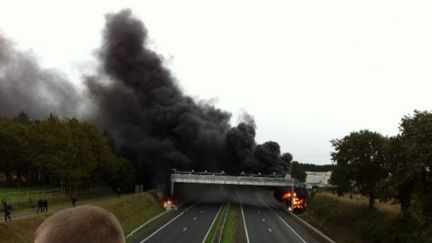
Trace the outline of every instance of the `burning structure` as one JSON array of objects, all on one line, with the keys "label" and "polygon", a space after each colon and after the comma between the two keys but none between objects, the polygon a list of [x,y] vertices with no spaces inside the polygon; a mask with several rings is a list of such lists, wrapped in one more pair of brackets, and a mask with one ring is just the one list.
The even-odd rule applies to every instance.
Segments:
[{"label": "burning structure", "polygon": [[297,214],[303,213],[305,209],[306,210],[309,197],[309,195],[308,191],[304,188],[295,188],[292,192],[292,188],[282,188],[275,191],[274,196],[276,199],[285,203],[287,207],[287,210]]},{"label": "burning structure", "polygon": [[288,205],[288,210],[295,213],[300,213],[304,211],[305,210],[307,206],[306,199],[304,198],[300,198],[297,194],[296,192],[286,192],[286,193],[282,195],[281,199],[287,203]]},{"label": "burning structure", "polygon": [[178,208],[178,207],[171,199],[167,199],[163,201],[163,208],[168,211],[173,210],[177,210]]}]

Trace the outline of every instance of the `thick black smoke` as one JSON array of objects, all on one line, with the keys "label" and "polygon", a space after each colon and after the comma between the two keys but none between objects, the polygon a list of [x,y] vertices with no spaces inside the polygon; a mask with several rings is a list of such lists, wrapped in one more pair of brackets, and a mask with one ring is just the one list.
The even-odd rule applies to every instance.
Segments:
[{"label": "thick black smoke", "polygon": [[[251,172],[258,173],[286,172],[292,157],[281,156],[279,145],[274,142],[268,142],[258,146],[255,140],[255,123],[252,116],[244,114],[239,125],[231,128],[230,122],[231,114],[216,108],[211,104],[202,101],[198,102],[183,94],[175,79],[163,65],[162,58],[147,47],[148,33],[142,22],[132,16],[131,11],[124,10],[116,14],[107,14],[102,45],[98,51],[100,66],[100,73],[85,80],[86,98],[79,95],[73,85],[56,72],[41,69],[33,57],[29,54],[16,51],[8,42],[0,38],[0,116],[13,116],[22,111],[26,112],[34,118],[39,118],[51,113],[64,116],[75,116],[95,122],[100,128],[106,131],[114,138],[118,152],[133,162],[138,172],[138,178],[149,186],[159,185],[165,182],[172,167],[181,170],[195,170],[224,171],[228,173]],[[79,107],[86,107],[85,116],[79,116]]]},{"label": "thick black smoke", "polygon": [[10,41],[0,35],[0,116],[13,116],[23,111],[35,118],[41,118],[46,116],[51,113],[54,113],[61,116],[73,116],[77,114],[80,103],[80,98],[74,86],[57,72],[50,70],[45,70],[41,68],[31,53],[22,52],[16,50]]},{"label": "thick black smoke", "polygon": [[108,15],[104,33],[104,41],[99,53],[102,67],[102,75],[87,80],[87,85],[90,96],[96,105],[93,119],[110,132],[121,148],[122,152],[128,154],[144,172],[143,176],[168,173],[170,168],[182,169],[213,170],[229,167],[230,160],[225,145],[225,135],[230,127],[229,120],[231,115],[208,104],[198,104],[191,98],[183,94],[168,70],[162,64],[161,58],[151,50],[146,47],[148,36],[147,31],[142,22],[132,17],[130,11],[126,10],[114,15]]},{"label": "thick black smoke", "polygon": [[229,173],[237,173],[241,171],[282,172],[284,168],[278,143],[270,142],[257,146],[255,140],[255,125],[252,117],[246,114],[242,116],[243,122],[232,129],[229,123],[231,114],[204,103],[198,103],[182,93],[171,74],[163,65],[161,57],[147,47],[148,34],[142,22],[134,18],[128,9],[116,14],[108,15],[104,33],[104,41],[99,53],[102,72],[101,76],[90,78],[87,82],[88,91],[95,105],[94,120],[112,134],[124,155],[133,160],[142,173],[143,178],[154,175],[157,180],[168,174],[170,168],[204,170],[224,170]]}]

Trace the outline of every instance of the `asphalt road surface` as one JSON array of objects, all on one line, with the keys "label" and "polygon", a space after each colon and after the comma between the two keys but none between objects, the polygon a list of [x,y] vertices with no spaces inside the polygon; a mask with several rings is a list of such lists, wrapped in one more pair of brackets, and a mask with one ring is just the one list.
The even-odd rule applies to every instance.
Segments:
[{"label": "asphalt road surface", "polygon": [[[284,242],[303,243],[328,242],[320,238],[309,229],[305,227],[290,215],[282,205],[274,199],[271,191],[249,190],[247,191],[237,190],[229,194],[233,195],[230,202],[239,204],[241,209],[240,220],[242,221],[240,233],[245,234],[245,243],[273,243]],[[132,241],[135,243],[141,242],[156,243],[202,243],[209,231],[211,226],[223,204],[224,203],[209,203],[199,202],[181,209],[162,222],[154,225],[144,233]]]},{"label": "asphalt road surface", "polygon": [[191,206],[178,214],[172,219],[147,236],[143,236],[138,242],[155,243],[201,243],[209,230],[212,223],[221,207],[221,203],[208,204],[198,203]]},{"label": "asphalt road surface", "polygon": [[326,242],[321,239],[316,238],[310,231],[291,217],[272,196],[271,192],[265,191],[256,191],[251,193],[239,192],[239,200],[241,204],[242,213],[242,217],[244,217],[245,224],[244,224],[248,239],[250,243],[257,243],[270,242],[272,243],[285,242],[301,243]]}]

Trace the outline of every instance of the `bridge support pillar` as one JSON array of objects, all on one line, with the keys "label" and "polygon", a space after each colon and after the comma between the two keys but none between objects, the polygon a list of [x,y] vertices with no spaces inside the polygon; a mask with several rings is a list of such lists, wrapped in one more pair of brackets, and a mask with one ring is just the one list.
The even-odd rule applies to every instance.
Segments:
[{"label": "bridge support pillar", "polygon": [[174,195],[174,183],[172,180],[170,187],[170,195],[173,199]]}]

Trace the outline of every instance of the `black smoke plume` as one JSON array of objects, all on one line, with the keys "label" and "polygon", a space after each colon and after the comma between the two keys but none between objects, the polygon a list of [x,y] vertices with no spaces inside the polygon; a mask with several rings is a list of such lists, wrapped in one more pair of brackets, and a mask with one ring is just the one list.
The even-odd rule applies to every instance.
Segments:
[{"label": "black smoke plume", "polygon": [[170,168],[190,170],[224,170],[229,173],[237,173],[241,170],[255,172],[260,170],[264,173],[273,170],[278,173],[284,171],[278,143],[270,142],[257,146],[255,140],[255,125],[252,117],[246,114],[242,115],[242,123],[233,128],[229,125],[230,114],[203,102],[197,102],[182,93],[175,79],[163,65],[161,57],[147,47],[148,33],[142,22],[134,18],[128,9],[116,14],[108,15],[104,33],[104,39],[99,55],[101,62],[102,74],[87,81],[88,91],[95,104],[94,120],[113,135],[121,151],[136,164],[143,177],[153,176],[157,180],[168,174]]},{"label": "black smoke plume", "polygon": [[[6,40],[0,38],[0,116],[12,116],[24,110],[34,118],[43,117],[50,113],[65,116],[73,116],[92,121],[114,138],[117,152],[128,159],[135,165],[138,179],[149,187],[165,183],[172,168],[180,170],[195,170],[224,171],[228,173],[237,173],[241,171],[257,173],[285,172],[292,158],[287,160],[281,156],[279,145],[275,142],[268,142],[258,146],[255,140],[256,127],[252,116],[244,114],[239,125],[231,128],[230,121],[231,113],[218,109],[208,102],[197,101],[185,95],[179,87],[176,80],[163,65],[163,59],[156,53],[147,47],[148,41],[148,32],[141,21],[133,17],[130,10],[124,10],[118,13],[107,15],[102,44],[98,51],[100,66],[99,73],[85,79],[85,94],[79,94],[70,82],[54,71],[41,69],[34,58],[29,54],[16,51]],[[84,115],[78,112],[82,106],[86,108]]]},{"label": "black smoke plume", "polygon": [[46,116],[51,113],[54,113],[61,116],[73,116],[77,115],[80,105],[80,97],[74,86],[58,72],[41,68],[31,53],[19,51],[15,49],[12,43],[0,35],[0,116],[13,116],[23,111],[35,118],[41,118]]},{"label": "black smoke plume", "polygon": [[102,72],[101,76],[90,78],[87,82],[88,91],[95,106],[93,119],[102,127],[108,130],[114,138],[121,151],[134,161],[137,167],[143,172],[142,177],[156,175],[155,179],[159,179],[171,169],[219,170],[229,166],[230,159],[225,146],[225,135],[229,128],[230,114],[203,102],[198,103],[182,93],[169,71],[163,66],[161,57],[146,47],[148,34],[142,22],[132,17],[130,10],[125,10],[117,14],[108,15],[104,33],[104,39],[99,55],[101,62]]}]

